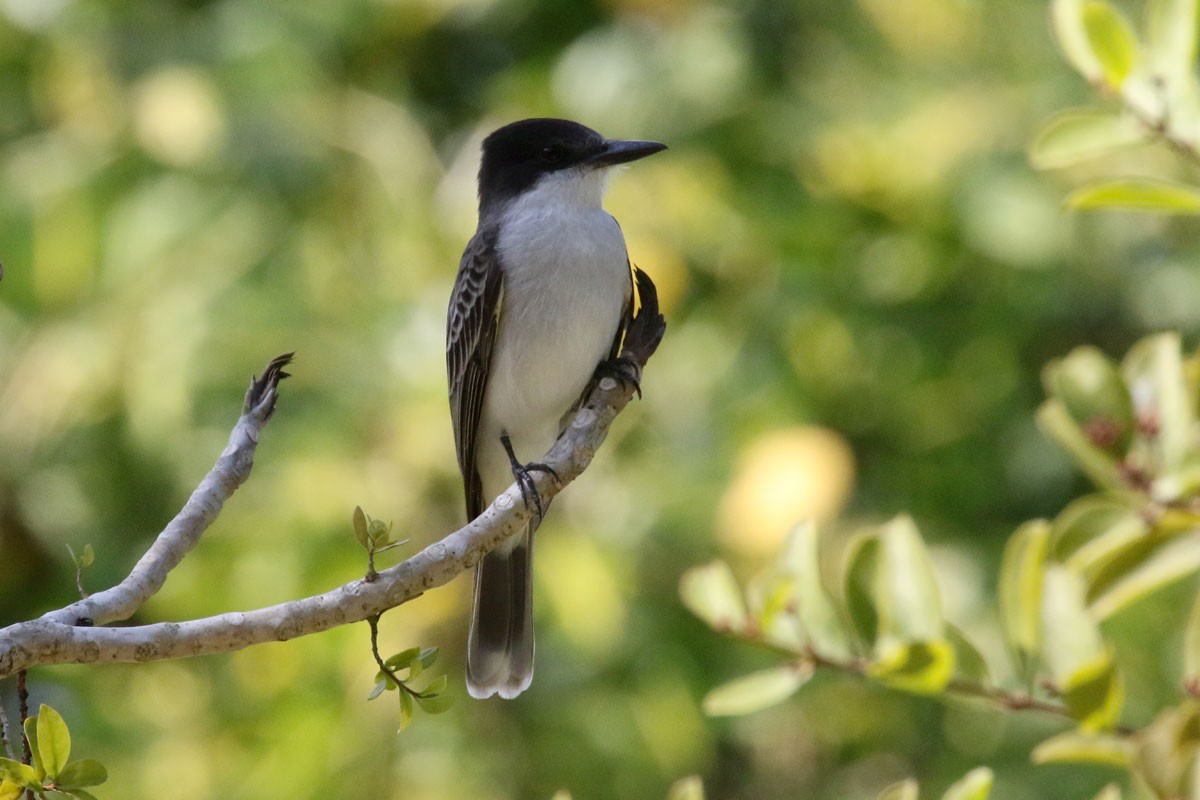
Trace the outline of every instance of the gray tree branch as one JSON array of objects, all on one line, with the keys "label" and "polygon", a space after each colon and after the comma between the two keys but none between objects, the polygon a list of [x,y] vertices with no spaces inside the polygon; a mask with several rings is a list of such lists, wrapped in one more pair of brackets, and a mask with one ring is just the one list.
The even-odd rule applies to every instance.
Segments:
[{"label": "gray tree branch", "polygon": [[[127,619],[162,587],[169,573],[198,542],[227,499],[248,477],[259,437],[272,412],[290,354],[273,360],[262,378],[254,379],[228,446],[181,510],[119,585],[37,618],[0,629],[0,679],[42,664],[154,661],[234,651],[269,641],[282,641],[367,619],[447,583],[520,528],[530,515],[515,484],[498,497],[480,517],[401,563],[378,573],[376,581],[354,580],[325,593],[251,611],[233,612],[196,620],[114,628],[106,623]],[[619,412],[626,406],[637,389],[645,363],[656,348],[664,329],[653,285],[638,274],[642,308],[628,332],[622,357],[629,380],[602,378],[567,430],[543,460],[559,478],[540,472],[533,474],[541,497],[548,501],[585,470]]]}]

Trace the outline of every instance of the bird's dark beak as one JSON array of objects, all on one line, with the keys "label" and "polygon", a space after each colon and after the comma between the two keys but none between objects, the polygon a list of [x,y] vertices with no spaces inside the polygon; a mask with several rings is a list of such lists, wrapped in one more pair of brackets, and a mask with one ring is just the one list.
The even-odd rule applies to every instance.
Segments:
[{"label": "bird's dark beak", "polygon": [[667,149],[667,145],[652,141],[628,140],[607,140],[604,144],[603,148],[589,158],[586,162],[593,167],[605,167],[634,161]]}]

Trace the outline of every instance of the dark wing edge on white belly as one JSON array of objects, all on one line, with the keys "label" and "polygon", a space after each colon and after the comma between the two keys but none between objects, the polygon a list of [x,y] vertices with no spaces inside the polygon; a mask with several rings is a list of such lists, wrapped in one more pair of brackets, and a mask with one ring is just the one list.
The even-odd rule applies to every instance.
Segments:
[{"label": "dark wing edge on white belly", "polygon": [[448,309],[446,349],[449,395],[458,461],[464,484],[468,521],[472,520],[487,508],[476,463],[476,442],[502,305],[503,277],[496,245],[498,236],[495,228],[487,228],[476,233],[464,251]]}]

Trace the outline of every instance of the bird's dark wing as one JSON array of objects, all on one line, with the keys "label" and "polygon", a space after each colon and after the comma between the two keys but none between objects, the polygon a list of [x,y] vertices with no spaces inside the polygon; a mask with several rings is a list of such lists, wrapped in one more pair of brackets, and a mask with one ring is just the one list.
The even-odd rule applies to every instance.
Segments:
[{"label": "bird's dark wing", "polygon": [[497,331],[503,291],[503,276],[496,247],[497,233],[493,227],[479,231],[468,244],[462,258],[448,309],[447,330],[447,363],[450,403],[458,461],[464,482],[468,520],[472,520],[486,508],[476,464],[476,444],[482,408]]}]

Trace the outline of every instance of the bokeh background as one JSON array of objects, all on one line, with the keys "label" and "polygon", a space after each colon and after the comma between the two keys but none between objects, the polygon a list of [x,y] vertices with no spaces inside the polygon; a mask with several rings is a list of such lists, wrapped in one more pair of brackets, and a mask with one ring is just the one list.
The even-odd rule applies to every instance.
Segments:
[{"label": "bokeh background", "polygon": [[[65,544],[97,550],[84,581],[96,589],[120,579],[219,454],[250,376],[281,351],[299,354],[250,481],[136,622],[181,619],[281,602],[356,578],[365,568],[349,524],[354,505],[394,523],[416,550],[464,522],[445,394],[443,318],[459,255],[473,228],[478,141],[498,124],[538,114],[576,118],[612,136],[662,139],[672,148],[617,177],[609,196],[635,260],[658,281],[670,328],[645,380],[646,397],[622,415],[594,465],[559,501],[540,535],[536,571],[539,665],[533,688],[514,703],[471,701],[460,686],[471,580],[465,577],[387,615],[381,628],[387,651],[438,644],[458,703],[398,736],[392,695],[366,703],[374,674],[365,624],[232,655],[159,665],[43,668],[30,675],[34,695],[68,717],[78,753],[103,759],[112,777],[101,798],[546,798],[565,788],[578,800],[661,797],[677,777],[700,773],[712,798],[865,798],[911,774],[933,794],[977,763],[997,768],[997,798],[1090,797],[1109,773],[1028,765],[1028,748],[1060,724],[929,702],[826,674],[780,708],[737,720],[706,720],[698,702],[708,688],[771,659],[714,636],[680,607],[676,584],[684,569],[720,554],[747,577],[763,566],[798,518],[873,520],[910,510],[933,546],[951,620],[988,642],[996,560],[1017,522],[1058,511],[1083,483],[1032,423],[1043,362],[1087,341],[1118,355],[1141,333],[1166,327],[1194,330],[1200,310],[1195,226],[1136,215],[1067,216],[1059,199],[1082,174],[1035,174],[1024,148],[1048,113],[1089,99],[1089,89],[1058,58],[1041,0],[212,0],[0,0],[0,625],[71,601],[75,583]],[[1166,652],[1141,654],[1130,707],[1171,689]],[[1115,622],[1129,637],[1179,612],[1166,596]],[[1132,157],[1168,165],[1166,154],[1139,150]]]}]

